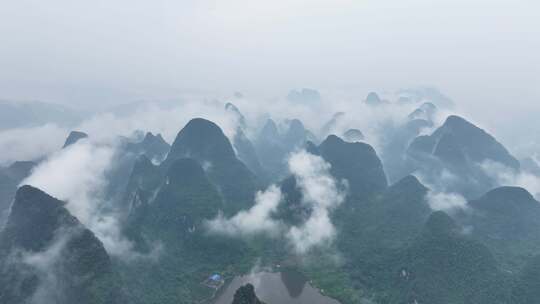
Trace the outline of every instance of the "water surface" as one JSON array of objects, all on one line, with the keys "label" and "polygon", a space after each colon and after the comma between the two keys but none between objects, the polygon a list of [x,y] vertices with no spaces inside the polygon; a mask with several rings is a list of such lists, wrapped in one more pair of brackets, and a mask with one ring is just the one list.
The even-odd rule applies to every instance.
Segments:
[{"label": "water surface", "polygon": [[302,274],[294,271],[284,271],[277,273],[265,272],[261,272],[254,274],[236,277],[218,293],[214,304],[231,304],[233,299],[234,294],[237,289],[245,284],[250,283],[254,285],[256,294],[260,300],[268,304],[340,304],[339,302],[321,294],[317,289],[313,288]]}]

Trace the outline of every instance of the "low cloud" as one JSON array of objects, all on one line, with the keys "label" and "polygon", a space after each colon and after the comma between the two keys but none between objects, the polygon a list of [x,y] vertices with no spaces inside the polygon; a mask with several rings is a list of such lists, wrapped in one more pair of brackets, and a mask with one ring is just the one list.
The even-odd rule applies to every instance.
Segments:
[{"label": "low cloud", "polygon": [[330,174],[331,166],[320,157],[303,151],[292,153],[288,161],[290,173],[296,178],[297,186],[302,194],[302,204],[311,211],[309,216],[302,225],[286,227],[280,220],[272,218],[282,200],[282,194],[279,188],[273,184],[266,191],[257,193],[255,204],[250,210],[240,212],[228,219],[224,218],[222,214],[206,223],[210,233],[244,237],[259,234],[267,234],[274,237],[281,236],[287,239],[296,253],[302,254],[307,252],[315,246],[331,244],[336,234],[336,230],[330,218],[330,213],[346,199],[346,184],[337,182]]},{"label": "low cloud", "polygon": [[313,247],[322,244],[327,244],[331,242],[335,236],[336,230],[330,219],[330,213],[344,201],[346,196],[345,185],[337,182],[330,173],[331,166],[320,157],[306,152],[307,151],[301,151],[291,155],[289,159],[289,170],[295,177],[299,188],[302,193],[302,204],[308,206],[312,211],[310,217],[299,227],[291,227],[287,234],[287,237],[297,253],[304,253],[308,251]]},{"label": "low cloud", "polygon": [[521,187],[525,189],[531,193],[537,200],[540,200],[540,177],[531,173],[520,171],[507,167],[500,163],[492,161],[484,161],[481,165],[482,170],[490,177],[494,180],[497,185],[502,186],[512,186]]},{"label": "low cloud", "polygon": [[36,289],[29,302],[33,304],[53,303],[62,298],[64,291],[61,281],[60,275],[58,272],[62,254],[66,244],[71,236],[71,233],[64,233],[47,248],[43,252],[28,253],[24,253],[22,257],[22,263],[33,268],[36,272],[39,279],[39,284]]},{"label": "low cloud", "polygon": [[277,210],[279,204],[282,199],[282,194],[280,190],[277,186],[273,185],[263,192],[257,192],[255,200],[255,205],[247,211],[241,211],[231,218],[227,219],[221,214],[213,220],[207,222],[207,227],[211,233],[222,234],[233,236],[237,235],[248,236],[252,236],[256,234],[267,233],[274,236],[281,232],[282,226],[280,222],[271,217]]},{"label": "low cloud", "polygon": [[53,124],[47,124],[39,127],[13,129],[0,132],[0,166],[6,166],[13,162],[25,160],[34,160],[45,156],[61,148],[67,135],[67,131]]},{"label": "low cloud", "polygon": [[94,116],[80,124],[77,128],[89,134],[92,138],[102,141],[109,141],[114,139],[117,135],[127,136],[131,135],[134,131],[139,130],[150,131],[154,133],[161,133],[167,141],[172,142],[180,130],[192,119],[198,117],[208,119],[219,125],[227,137],[232,140],[236,134],[237,126],[237,119],[235,115],[225,110],[223,102],[213,101],[200,100],[195,98],[188,101],[166,102],[149,102],[138,104],[134,104],[129,107],[130,112],[123,114],[129,110],[119,110],[114,112],[107,112],[100,114]]},{"label": "low cloud", "polygon": [[[73,130],[79,130],[89,134],[94,141],[105,142],[115,142],[118,136],[131,136],[136,130],[149,131],[156,133],[161,133],[167,141],[172,142],[181,128],[193,118],[198,117],[209,119],[219,125],[227,137],[232,140],[236,133],[238,123],[236,115],[224,110],[224,102],[203,100],[194,97],[188,101],[152,102],[134,103],[90,116],[78,125],[73,126]],[[61,148],[70,130],[58,126],[54,124],[47,124],[37,127],[23,128],[0,131],[0,166],[8,165],[15,161],[39,159],[50,155]]]},{"label": "low cloud", "polygon": [[[150,131],[154,133],[161,133],[168,142],[172,142],[180,129],[192,118],[199,117],[211,120],[220,126],[227,137],[233,141],[239,124],[238,117],[233,113],[224,109],[225,103],[230,101],[237,105],[248,123],[248,128],[244,131],[249,138],[254,138],[268,117],[274,118],[278,123],[290,118],[299,118],[308,129],[323,139],[327,134],[320,134],[322,127],[337,112],[347,113],[328,132],[342,135],[347,129],[354,128],[361,130],[366,137],[366,141],[380,151],[382,138],[391,128],[398,127],[407,120],[407,115],[420,104],[406,104],[394,102],[375,107],[366,104],[361,100],[366,96],[364,92],[351,94],[346,94],[339,92],[323,92],[323,101],[333,101],[314,104],[306,104],[290,102],[283,97],[271,99],[243,97],[220,96],[216,99],[206,99],[200,96],[186,96],[185,100],[154,102],[139,102],[113,108],[107,111],[92,115],[73,128],[89,134],[94,140],[112,142],[119,136],[131,136],[135,130]],[[61,147],[69,131],[51,124],[34,128],[16,129],[0,132],[0,165],[19,160],[34,159],[49,155]],[[398,97],[393,94],[382,94],[380,95],[394,101]],[[326,113],[326,118],[321,119],[321,113]]]},{"label": "low cloud", "polygon": [[101,214],[92,221],[90,228],[101,241],[109,254],[114,257],[120,257],[122,261],[129,262],[142,259],[152,261],[157,261],[164,250],[164,246],[162,242],[158,241],[150,244],[152,249],[146,253],[142,253],[135,250],[133,242],[126,238],[121,231],[121,224],[115,214]]},{"label": "low cloud", "polygon": [[464,210],[468,208],[468,203],[466,199],[462,195],[455,193],[450,193],[430,191],[426,195],[426,199],[431,209],[435,211],[444,211],[448,213],[452,213],[458,210]]},{"label": "low cloud", "polygon": [[66,208],[75,216],[102,241],[109,254],[121,257],[127,261],[142,256],[134,251],[132,242],[125,238],[121,231],[120,223],[115,213],[104,211],[108,203],[105,198],[104,192],[108,181],[106,177],[107,171],[112,165],[116,150],[114,145],[92,142],[87,138],[53,154],[36,168],[29,177],[21,183],[31,185],[40,189],[57,198],[67,202]]},{"label": "low cloud", "polygon": [[418,171],[414,175],[421,183],[430,189],[427,193],[425,198],[430,208],[434,211],[443,211],[449,213],[453,213],[459,210],[468,210],[468,202],[465,197],[458,193],[454,192],[448,190],[448,187],[452,187],[456,183],[461,182],[458,176],[445,169],[443,169],[437,177],[436,181],[427,178]]},{"label": "low cloud", "polygon": [[83,140],[75,144],[70,146],[53,154],[48,160],[40,164],[27,179],[22,182],[22,184],[28,184],[43,190],[49,194],[67,202],[66,208],[84,224],[87,225],[96,215],[99,212],[101,191],[106,185],[105,173],[110,166],[114,155],[114,148],[108,145],[101,145],[92,143],[87,140]]},{"label": "low cloud", "polygon": [[302,226],[298,227],[293,226],[286,235],[297,253],[305,253],[315,246],[323,244],[328,244],[332,241],[336,234],[336,230],[329,217],[328,210],[323,208],[317,208],[313,210],[312,214],[306,222]]},{"label": "low cloud", "polygon": [[15,249],[8,255],[7,263],[3,266],[16,269],[22,276],[36,276],[37,280],[37,284],[25,303],[34,304],[52,304],[60,302],[63,300],[65,288],[62,265],[63,259],[63,254],[67,243],[76,231],[71,229],[61,229],[55,233],[55,235],[50,244],[41,251],[24,251],[19,249]]}]

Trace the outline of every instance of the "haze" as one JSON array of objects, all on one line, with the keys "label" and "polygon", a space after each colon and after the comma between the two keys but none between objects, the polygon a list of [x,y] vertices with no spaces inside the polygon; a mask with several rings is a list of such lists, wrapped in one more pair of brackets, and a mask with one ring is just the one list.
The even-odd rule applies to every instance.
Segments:
[{"label": "haze", "polygon": [[503,127],[496,133],[508,143],[516,134],[515,120],[538,130],[536,114],[540,109],[540,22],[538,18],[540,3],[530,0],[465,1],[461,0],[428,1],[424,0],[393,1],[349,0],[282,0],[261,2],[241,0],[219,1],[125,1],[18,0],[4,2],[0,11],[0,98],[12,100],[42,100],[87,107],[104,106],[144,99],[153,100],[176,98],[184,94],[202,93],[211,96],[224,96],[238,90],[251,97],[285,96],[291,88],[311,87],[326,92],[352,92],[362,98],[370,90],[385,91],[427,85],[439,88],[480,124],[493,128]]}]

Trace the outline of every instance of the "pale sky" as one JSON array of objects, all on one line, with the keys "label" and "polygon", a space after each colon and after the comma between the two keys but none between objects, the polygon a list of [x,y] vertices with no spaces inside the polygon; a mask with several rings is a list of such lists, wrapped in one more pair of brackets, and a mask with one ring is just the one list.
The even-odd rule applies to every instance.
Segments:
[{"label": "pale sky", "polygon": [[174,98],[185,92],[195,91],[229,93],[238,90],[248,94],[266,96],[285,96],[290,88],[310,87],[325,90],[390,90],[421,85],[434,85],[489,126],[527,118],[534,122],[540,112],[540,2],[535,0],[280,0],[265,1],[245,0],[210,1],[160,0],[99,0],[93,1],[71,0],[0,0],[0,99],[33,99],[72,104],[100,104],[123,103],[140,99]]}]

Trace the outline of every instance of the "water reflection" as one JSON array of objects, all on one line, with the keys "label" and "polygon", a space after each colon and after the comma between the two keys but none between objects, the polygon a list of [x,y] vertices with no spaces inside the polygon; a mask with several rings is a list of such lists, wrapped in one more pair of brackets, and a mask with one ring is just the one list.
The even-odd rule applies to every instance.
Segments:
[{"label": "water reflection", "polygon": [[279,273],[282,281],[286,288],[291,298],[295,298],[299,297],[302,293],[307,280],[301,273],[293,271],[284,271]]},{"label": "water reflection", "polygon": [[245,284],[250,283],[254,285],[256,294],[260,299],[268,304],[339,304],[339,302],[323,295],[316,289],[311,286],[303,275],[294,271],[283,271],[279,273],[262,272],[244,276],[235,277],[217,296],[213,304],[231,304],[233,299],[234,294],[237,289]]}]

